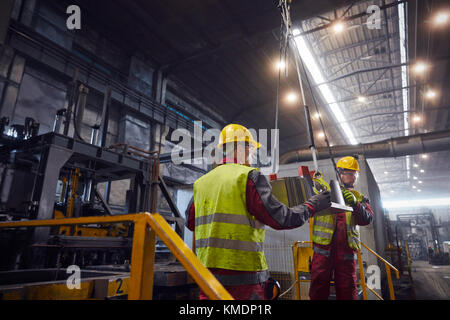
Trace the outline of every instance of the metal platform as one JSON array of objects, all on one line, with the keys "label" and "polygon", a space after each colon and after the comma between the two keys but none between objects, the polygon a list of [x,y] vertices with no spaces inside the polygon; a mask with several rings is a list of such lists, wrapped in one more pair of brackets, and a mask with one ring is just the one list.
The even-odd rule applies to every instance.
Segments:
[{"label": "metal platform", "polygon": [[66,269],[32,269],[28,270],[20,270],[0,272],[0,299],[5,300],[72,300],[95,299],[106,299],[124,297],[128,294],[129,273],[119,272],[109,272],[89,270],[80,270],[80,289],[72,289],[67,283],[73,275],[73,271],[68,273]]},{"label": "metal platform", "polygon": [[[194,283],[183,266],[178,263],[154,263],[154,286],[169,287],[182,286]],[[98,266],[88,266],[84,269],[89,270],[93,270],[107,272],[129,272],[131,266],[127,265],[100,265]]]}]

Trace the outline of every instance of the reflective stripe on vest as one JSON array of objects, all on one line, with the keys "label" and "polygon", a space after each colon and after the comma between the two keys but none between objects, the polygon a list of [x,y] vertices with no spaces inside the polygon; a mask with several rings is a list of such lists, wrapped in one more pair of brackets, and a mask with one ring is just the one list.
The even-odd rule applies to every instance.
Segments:
[{"label": "reflective stripe on vest", "polygon": [[244,241],[240,240],[223,239],[217,238],[210,238],[203,239],[195,239],[195,247],[198,248],[212,247],[219,248],[239,250],[248,251],[259,252],[263,252],[263,242]]},{"label": "reflective stripe on vest", "polygon": [[264,225],[256,220],[247,210],[246,203],[246,190],[248,175],[254,168],[236,164],[225,164],[217,167],[197,180],[194,184],[195,226],[195,242],[197,258],[208,268],[218,268],[242,271],[262,271],[268,269],[263,250],[263,244],[265,236]]},{"label": "reflective stripe on vest", "polygon": [[355,254],[344,254],[344,260],[357,260],[357,255]]},{"label": "reflective stripe on vest", "polygon": [[332,233],[325,232],[316,230],[313,230],[313,236],[321,237],[322,238],[329,239],[331,242],[332,237]]},{"label": "reflective stripe on vest", "polygon": [[334,228],[334,225],[327,222],[322,221],[318,220],[313,222],[315,223],[314,224],[321,227],[332,229]]},{"label": "reflective stripe on vest", "polygon": [[202,216],[195,218],[195,226],[199,226],[205,224],[209,224],[213,222],[230,223],[244,225],[248,225],[250,224],[253,228],[262,229],[264,228],[264,224],[263,224],[258,221],[253,219],[249,219],[247,216],[234,214],[219,213],[215,213],[207,216]]},{"label": "reflective stripe on vest", "polygon": [[253,273],[241,274],[236,275],[232,274],[218,274],[214,273],[214,275],[221,284],[225,286],[248,285],[266,282],[265,281],[269,278],[269,273],[267,269],[263,271]]},{"label": "reflective stripe on vest", "polygon": [[320,248],[316,247],[318,246],[313,246],[313,250],[314,252],[322,255],[326,257],[329,257],[330,256],[330,252],[331,251],[327,250]]}]

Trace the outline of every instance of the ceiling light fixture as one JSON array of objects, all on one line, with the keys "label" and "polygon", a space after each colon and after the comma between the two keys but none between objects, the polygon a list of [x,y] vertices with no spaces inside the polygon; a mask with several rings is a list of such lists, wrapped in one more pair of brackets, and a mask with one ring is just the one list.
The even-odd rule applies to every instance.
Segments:
[{"label": "ceiling light fixture", "polygon": [[415,122],[417,122],[421,121],[421,117],[417,115],[416,114],[413,118],[414,123]]},{"label": "ceiling light fixture", "polygon": [[435,25],[442,25],[446,23],[449,19],[449,14],[446,12],[440,12],[435,16],[433,21]]},{"label": "ceiling light fixture", "polygon": [[336,33],[341,33],[344,29],[344,24],[340,21],[336,21],[333,25],[333,31]]},{"label": "ceiling light fixture", "polygon": [[362,103],[365,103],[367,100],[367,98],[363,96],[358,96],[358,101]]},{"label": "ceiling light fixture", "polygon": [[426,154],[424,154],[420,157],[423,159],[427,159],[428,157],[428,155]]},{"label": "ceiling light fixture", "polygon": [[419,171],[422,173],[426,172],[422,169]]},{"label": "ceiling light fixture", "polygon": [[286,97],[286,101],[291,102],[289,103],[293,103],[297,101],[298,99],[298,97],[296,93],[292,92],[290,93],[288,93]]},{"label": "ceiling light fixture", "polygon": [[293,29],[292,31],[292,35],[294,36],[296,36],[300,35],[300,30],[296,28],[297,29]]},{"label": "ceiling light fixture", "polygon": [[282,60],[278,61],[275,64],[275,68],[278,70],[284,70],[286,66],[285,62]]},{"label": "ceiling light fixture", "polygon": [[423,62],[417,62],[413,67],[413,71],[418,74],[422,73],[426,70],[428,66]]},{"label": "ceiling light fixture", "polygon": [[425,95],[426,95],[427,98],[431,99],[435,97],[436,97],[436,92],[432,90],[428,90]]}]

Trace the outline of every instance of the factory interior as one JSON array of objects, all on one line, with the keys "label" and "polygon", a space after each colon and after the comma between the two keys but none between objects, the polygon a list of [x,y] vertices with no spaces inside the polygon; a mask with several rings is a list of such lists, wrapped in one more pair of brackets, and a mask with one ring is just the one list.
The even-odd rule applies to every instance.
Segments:
[{"label": "factory interior", "polygon": [[[450,183],[450,124],[450,2],[446,0],[165,0],[0,0],[0,300],[203,300],[316,300],[319,280],[329,269],[318,261],[334,261],[323,300],[450,300]],[[352,249],[350,260],[341,263],[355,268],[344,275],[353,279],[352,296],[343,294],[337,230],[328,243],[320,237],[328,220],[338,231],[338,215],[344,218],[344,245]],[[228,147],[244,141],[253,154],[250,162],[227,162]],[[245,129],[245,140],[226,140],[225,131],[238,125]],[[271,274],[255,284],[222,281],[243,276]],[[289,221],[302,217],[297,225],[270,224],[283,211]],[[254,215],[249,203],[255,193],[263,212]],[[242,299],[240,294],[257,284],[265,297],[253,291]],[[361,212],[369,212],[370,223],[355,223]],[[341,167],[343,159],[352,159],[358,168]],[[343,180],[344,175],[357,177],[350,188]],[[350,236],[355,229],[359,236],[353,248]],[[261,182],[271,198],[264,203]],[[316,204],[327,195],[327,208]],[[237,181],[237,170],[248,180]],[[253,266],[262,261],[265,268]]]}]

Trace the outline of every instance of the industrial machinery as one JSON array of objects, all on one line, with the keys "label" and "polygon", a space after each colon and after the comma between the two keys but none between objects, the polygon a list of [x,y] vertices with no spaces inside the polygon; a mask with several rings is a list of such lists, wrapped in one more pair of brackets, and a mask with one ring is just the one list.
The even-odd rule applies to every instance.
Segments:
[{"label": "industrial machinery", "polygon": [[414,279],[412,273],[414,261],[421,260],[429,261],[430,264],[449,264],[449,260],[448,253],[444,252],[439,234],[439,230],[442,226],[436,223],[435,217],[431,211],[426,213],[412,214],[398,214],[396,220],[389,222],[388,230],[389,244],[385,251],[390,257],[390,259],[400,272],[400,279],[394,283],[397,294],[405,299],[415,299]]},{"label": "industrial machinery", "polygon": [[[116,180],[131,179],[133,182],[128,192],[124,213],[147,211],[156,210],[156,204],[151,204],[150,193],[159,186],[158,163],[157,155],[141,161],[124,153],[119,153],[54,133],[50,133],[24,140],[9,141],[1,147],[0,162],[3,166],[2,179],[2,208],[3,220],[40,219],[109,215],[115,215],[97,188],[98,184],[103,183],[107,185]],[[127,258],[126,252],[129,245],[127,238],[131,232],[125,224],[112,226],[61,227],[56,230],[45,228],[37,228],[31,231],[16,231],[11,234],[2,234],[2,245],[6,246],[3,252],[10,252],[10,255],[2,255],[2,268],[41,268],[63,263],[60,259],[75,261],[79,260],[80,265],[90,264],[97,260],[123,263]],[[77,256],[77,250],[73,250],[67,258],[67,250],[84,247],[80,242],[94,242],[97,246],[115,249],[105,256],[105,250],[100,254],[91,252]],[[45,254],[59,246],[65,248],[63,253],[60,249],[56,256]],[[32,250],[27,250],[19,245],[31,242]],[[120,259],[115,256],[121,250]],[[181,226],[177,226],[178,231],[182,230]],[[58,194],[58,185],[62,186]]]},{"label": "industrial machinery", "polygon": [[412,259],[428,260],[432,264],[439,265],[450,264],[449,254],[445,252],[440,236],[439,231],[443,226],[437,222],[432,212],[427,213],[413,214],[401,214],[397,215],[397,221],[395,221],[395,231],[396,237],[408,243],[410,255]]},{"label": "industrial machinery", "polygon": [[[23,221],[118,215],[139,212],[157,212],[158,188],[167,201],[172,212],[163,216],[183,239],[184,222],[159,171],[159,154],[121,143],[105,147],[107,120],[92,128],[91,142],[84,142],[78,131],[88,90],[74,80],[71,94],[78,93],[69,97],[69,108],[57,112],[53,132],[38,135],[39,124],[27,117],[24,125],[9,125],[9,118],[0,119],[0,221]],[[47,227],[4,229],[0,230],[0,281],[0,286],[10,283],[12,278],[6,274],[13,272],[15,279],[30,283],[61,280],[60,271],[72,265],[79,266],[85,274],[93,275],[86,270],[109,272],[107,276],[128,272],[131,256],[133,229],[130,223],[122,223],[78,225]],[[164,267],[155,266],[155,272],[162,271],[161,281],[155,285],[166,285],[169,278],[163,274],[182,274],[182,284],[188,284],[186,273],[179,268],[170,252],[161,241],[157,241],[155,260],[163,263]],[[124,206],[112,208],[108,203],[113,182],[126,179],[130,181]],[[103,119],[108,119],[109,97],[107,93],[104,105]],[[67,136],[73,120],[74,137]],[[56,269],[53,273],[45,270]],[[70,110],[75,104],[74,113]],[[63,129],[63,134],[58,133]]]}]

